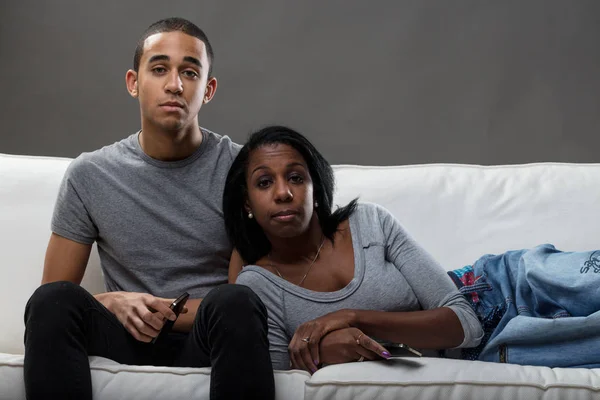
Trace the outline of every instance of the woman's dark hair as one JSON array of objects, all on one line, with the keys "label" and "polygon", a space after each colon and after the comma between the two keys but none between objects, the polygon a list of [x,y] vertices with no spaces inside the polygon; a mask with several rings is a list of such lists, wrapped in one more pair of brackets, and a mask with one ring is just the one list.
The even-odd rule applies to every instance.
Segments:
[{"label": "woman's dark hair", "polygon": [[332,241],[340,223],[349,218],[356,208],[357,198],[344,207],[332,212],[332,205],[335,182],[333,170],[330,165],[309,140],[299,133],[289,128],[282,126],[268,126],[250,135],[248,140],[234,160],[227,176],[223,197],[223,208],[226,231],[229,239],[246,263],[254,263],[271,251],[271,244],[255,219],[248,218],[244,207],[247,199],[247,189],[246,176],[250,156],[253,151],[266,145],[283,144],[290,146],[300,153],[306,162],[313,185],[314,200],[319,203],[316,211],[323,234]]}]

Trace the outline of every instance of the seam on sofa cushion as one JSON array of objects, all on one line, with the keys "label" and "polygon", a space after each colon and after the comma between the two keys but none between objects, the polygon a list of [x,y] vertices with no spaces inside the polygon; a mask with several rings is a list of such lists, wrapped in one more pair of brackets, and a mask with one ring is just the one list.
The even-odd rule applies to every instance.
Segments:
[{"label": "seam on sofa cushion", "polygon": [[[200,375],[210,375],[210,367],[201,368],[189,367],[167,367],[136,365],[117,364],[112,361],[107,361],[112,364],[106,365],[91,365],[89,369],[93,370],[103,371],[115,374],[122,372],[127,372],[134,373],[138,372],[145,373],[158,373],[162,374],[167,373],[175,375],[191,375],[195,374]],[[297,370],[276,370],[273,374],[280,375],[304,375],[307,379],[311,376],[308,372]],[[16,361],[0,361],[0,367],[23,368],[23,359]]]},{"label": "seam on sofa cushion", "polygon": [[39,160],[37,159],[56,160],[66,160],[71,161],[74,159],[69,157],[47,156],[26,155],[16,154],[0,153],[0,156],[9,158],[26,159]]},{"label": "seam on sofa cushion", "polygon": [[537,163],[515,164],[492,165],[441,163],[415,164],[388,166],[378,166],[346,164],[336,164],[331,166],[335,169],[349,169],[370,170],[368,169],[381,170],[408,169],[418,169],[442,167],[449,167],[469,169],[497,169],[528,168],[536,166],[566,166],[587,168],[600,166],[600,163],[572,163],[550,162],[541,162]]},{"label": "seam on sofa cushion", "polygon": [[473,385],[471,386],[504,387],[508,386],[513,387],[530,387],[543,390],[554,389],[573,389],[573,388],[589,390],[595,392],[600,392],[600,386],[598,387],[582,384],[566,384],[562,383],[556,384],[548,384],[544,385],[525,382],[521,383],[509,382],[487,382],[467,381],[445,382],[437,382],[433,381],[425,382],[373,382],[363,381],[341,382],[337,381],[321,382],[314,382],[310,381],[305,382],[307,386],[316,387],[331,385],[348,386],[364,385],[365,386],[400,386],[404,387],[413,386],[453,386],[462,385],[466,386]]}]

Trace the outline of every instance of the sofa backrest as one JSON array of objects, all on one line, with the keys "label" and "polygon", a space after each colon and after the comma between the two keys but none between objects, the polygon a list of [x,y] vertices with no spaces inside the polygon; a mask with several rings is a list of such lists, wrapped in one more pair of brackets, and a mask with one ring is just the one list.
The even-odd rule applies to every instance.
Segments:
[{"label": "sofa backrest", "polygon": [[[338,184],[334,203],[343,205],[358,195],[362,201],[376,202],[388,208],[423,246],[447,269],[457,268],[473,261],[483,254],[533,246],[542,243],[552,243],[563,250],[587,250],[600,247],[600,235],[596,228],[600,218],[600,164],[548,164],[488,167],[462,165],[434,165],[383,167],[334,166]],[[45,252],[50,234],[50,221],[60,182],[70,159],[61,158],[0,155],[0,301],[3,317],[0,338],[0,352],[18,354],[23,352],[23,311],[27,300],[40,283]],[[103,285],[97,253],[94,249],[82,285],[93,293],[102,292]]]},{"label": "sofa backrest", "polygon": [[570,251],[600,249],[600,233],[597,228],[600,222],[600,164],[539,163],[522,165],[488,166],[436,164],[385,167],[335,166],[338,188],[334,203],[342,205],[358,195],[361,200],[379,203],[389,209],[421,245],[426,249],[449,271],[471,263],[484,254],[499,253],[512,249],[528,248],[539,244],[550,243],[562,250]]},{"label": "sofa backrest", "polygon": [[[59,186],[63,175],[71,159],[49,157],[17,156],[0,154],[0,305],[3,316],[0,333],[0,352],[16,354],[22,354],[24,325],[23,312],[27,301],[36,288],[40,285],[45,252],[50,235],[50,221]],[[104,290],[97,252],[93,250],[83,284],[90,292],[97,293]]]}]

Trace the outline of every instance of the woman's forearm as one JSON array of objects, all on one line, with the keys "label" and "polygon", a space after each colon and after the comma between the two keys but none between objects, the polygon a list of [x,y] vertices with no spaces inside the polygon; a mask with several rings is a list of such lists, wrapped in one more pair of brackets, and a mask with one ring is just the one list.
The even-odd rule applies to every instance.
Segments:
[{"label": "woman's forearm", "polygon": [[403,312],[392,312],[361,310],[350,310],[351,316],[351,325],[359,329],[369,336],[382,340],[405,344],[422,349],[437,349],[452,348],[460,345],[464,339],[464,333],[461,323],[454,311],[446,307],[421,311]]}]

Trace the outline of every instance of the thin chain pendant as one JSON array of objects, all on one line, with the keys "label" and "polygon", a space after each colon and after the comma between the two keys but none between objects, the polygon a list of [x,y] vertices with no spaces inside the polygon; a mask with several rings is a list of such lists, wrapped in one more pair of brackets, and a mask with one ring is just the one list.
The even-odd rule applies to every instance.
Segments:
[{"label": "thin chain pendant", "polygon": [[[315,256],[311,262],[306,272],[300,281],[300,282],[296,285],[301,287],[303,283],[307,277],[309,272],[319,256],[325,242],[325,237],[323,236],[319,247],[317,251]],[[267,256],[270,262],[270,264],[277,273],[278,276],[282,279],[287,281],[280,272],[275,266],[272,261],[269,253]]]}]

